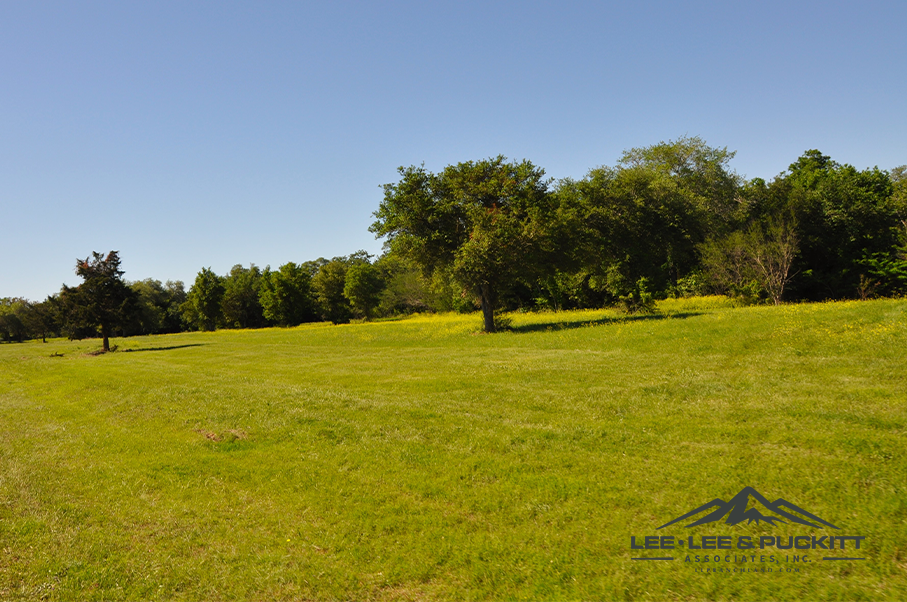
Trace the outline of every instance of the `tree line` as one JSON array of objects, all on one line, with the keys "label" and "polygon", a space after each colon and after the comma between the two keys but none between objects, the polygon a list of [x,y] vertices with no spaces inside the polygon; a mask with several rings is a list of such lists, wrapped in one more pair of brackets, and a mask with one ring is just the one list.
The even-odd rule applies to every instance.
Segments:
[{"label": "tree line", "polygon": [[76,270],[85,282],[38,303],[13,298],[0,300],[0,338],[7,340],[63,335],[73,338],[235,328],[294,325],[314,321],[344,322],[425,311],[482,311],[486,332],[497,330],[496,312],[503,310],[576,309],[619,305],[630,312],[649,311],[656,299],[717,293],[734,296],[751,303],[897,296],[907,293],[907,167],[860,169],[836,162],[817,150],[809,150],[771,181],[741,178],[728,167],[735,153],[693,137],[627,150],[615,166],[594,167],[584,178],[554,181],[533,163],[497,157],[451,165],[435,174],[420,166],[400,167],[398,181],[387,185],[370,231],[385,239],[385,252],[377,259],[361,251],[348,256],[285,264],[276,269],[237,265],[225,276],[202,268],[187,293],[182,282],[123,281],[116,252],[79,261]]}]

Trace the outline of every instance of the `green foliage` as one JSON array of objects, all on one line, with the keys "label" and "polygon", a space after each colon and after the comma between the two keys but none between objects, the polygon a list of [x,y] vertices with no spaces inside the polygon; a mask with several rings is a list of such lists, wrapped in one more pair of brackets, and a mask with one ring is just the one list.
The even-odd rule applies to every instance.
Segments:
[{"label": "green foliage", "polygon": [[184,326],[180,307],[186,300],[187,296],[182,281],[167,281],[164,285],[161,281],[148,278],[142,281],[133,282],[130,286],[137,296],[137,310],[125,329],[126,335],[173,333],[184,330]]},{"label": "green foliage", "polygon": [[907,247],[907,166],[899,166],[891,170],[890,178],[892,182],[892,192],[889,202],[889,208],[895,219],[895,224],[892,226],[896,237],[902,246]]},{"label": "green foliage", "polygon": [[261,279],[259,297],[264,317],[272,322],[282,326],[295,326],[304,322],[312,321],[316,318],[312,290],[312,278],[305,266],[289,262],[279,267],[278,271],[271,271],[267,267]]},{"label": "green foliage", "polygon": [[163,287],[160,282],[149,278],[145,280],[131,283],[130,287],[136,295],[137,301],[137,309],[130,323],[126,329],[126,335],[148,334],[157,333],[161,327],[163,321],[164,311],[162,306],[165,302]]},{"label": "green foliage", "polygon": [[668,297],[673,298],[686,298],[702,296],[707,293],[708,286],[707,277],[702,271],[697,269],[691,272],[687,275],[678,279],[676,284],[668,288]]},{"label": "green foliage", "polygon": [[424,278],[419,268],[411,262],[392,253],[385,253],[375,262],[375,266],[380,272],[383,285],[376,314],[384,317],[410,314],[423,311],[450,311],[451,307],[440,308],[430,287],[430,283]]},{"label": "green foliage", "polygon": [[223,325],[223,318],[221,306],[225,290],[223,279],[216,274],[209,268],[203,268],[198,274],[181,308],[185,321],[193,328],[204,331],[212,331],[219,325]]},{"label": "green foliage", "polygon": [[318,259],[310,261],[302,262],[301,267],[313,278],[321,268],[330,261],[320,256]]},{"label": "green foliage", "polygon": [[773,185],[787,204],[782,210],[793,215],[797,228],[800,252],[792,270],[800,274],[791,285],[798,297],[817,300],[852,296],[859,286],[863,258],[879,253],[890,253],[897,242],[897,206],[891,201],[894,190],[889,174],[876,168],[859,171],[852,166],[838,164],[816,150],[810,150],[790,166],[789,173],[783,174]]},{"label": "green foliage", "polygon": [[428,276],[440,269],[449,269],[456,283],[479,299],[488,333],[495,331],[493,315],[502,294],[523,280],[533,278],[555,259],[548,229],[554,212],[543,170],[527,162],[507,162],[503,155],[490,159],[447,166],[440,174],[431,174],[422,167],[399,168],[401,179],[398,183],[384,185],[384,200],[375,215],[377,219],[370,229],[379,236],[386,236],[389,248],[401,256],[419,264]]},{"label": "green foliage", "polygon": [[60,315],[59,302],[55,295],[42,302],[31,302],[22,298],[0,298],[0,341],[9,342],[20,342],[33,338],[39,338],[43,340],[60,331]]},{"label": "green foliage", "polygon": [[[896,291],[897,246],[907,243],[907,184],[902,167],[888,172],[838,164],[818,151],[808,151],[771,183],[758,178],[746,183],[728,167],[734,153],[724,148],[713,148],[695,136],[626,151],[616,166],[595,168],[582,181],[564,180],[549,194],[541,170],[525,162],[522,176],[507,173],[518,166],[500,158],[449,166],[437,175],[415,166],[400,169],[401,181],[385,186],[385,196],[371,230],[386,239],[391,253],[417,263],[436,288],[439,283],[478,300],[489,324],[494,309],[601,307],[610,303],[635,305],[641,278],[653,298],[701,294],[710,286],[752,301],[762,298],[778,303],[784,298],[824,299],[852,296],[862,278],[886,280],[879,290]],[[719,255],[726,267],[737,260],[741,273],[729,280],[716,274]],[[891,267],[874,264],[870,275],[865,260],[892,257]]]},{"label": "green foliage", "polygon": [[633,314],[650,314],[655,312],[655,299],[652,293],[648,290],[646,278],[642,277],[624,294],[619,296],[619,301],[624,310],[628,313]]},{"label": "green foliage", "polygon": [[[131,285],[138,313],[112,327],[124,334],[173,332],[186,328],[209,330],[218,327],[256,328],[271,324],[292,325],[320,318],[337,323],[427,311],[482,311],[486,331],[496,331],[495,311],[560,310],[620,306],[632,312],[649,310],[652,300],[722,291],[742,302],[822,299],[905,294],[903,273],[907,244],[907,168],[858,170],[838,163],[815,149],[806,152],[770,183],[758,178],[745,182],[728,167],[735,152],[709,146],[699,137],[686,137],[626,151],[614,167],[595,167],[581,180],[564,179],[552,190],[540,166],[498,157],[449,165],[436,174],[421,166],[399,167],[400,181],[384,185],[384,197],[369,230],[386,239],[386,253],[374,263],[366,252],[287,265],[274,272],[236,266],[223,278],[203,269],[189,294],[151,279]],[[96,335],[99,325],[73,317],[85,312],[75,292],[64,290],[59,299],[46,305],[29,303],[6,320],[5,338],[23,338],[60,332],[74,338]]]},{"label": "green foliage", "polygon": [[44,302],[27,302],[25,308],[25,314],[23,319],[31,337],[35,338],[40,337],[45,343],[48,336],[52,336],[60,332],[61,328],[61,311],[59,298],[55,295],[51,295]]},{"label": "green foliage", "polygon": [[605,303],[604,297],[589,288],[590,275],[586,268],[575,271],[554,270],[538,279],[532,305],[534,309],[559,311],[567,309],[594,307],[602,307]]},{"label": "green foliage", "polygon": [[105,256],[96,252],[84,260],[77,260],[76,273],[83,279],[83,283],[73,288],[64,286],[60,296],[71,337],[81,332],[93,330],[100,333],[103,340],[103,351],[109,351],[109,337],[113,335],[115,329],[126,327],[132,320],[137,308],[137,295],[122,279],[123,272],[120,268],[120,259],[117,251],[111,251]]},{"label": "green foliage", "polygon": [[638,283],[644,278],[652,295],[665,295],[682,280],[699,268],[697,246],[712,233],[728,231],[740,211],[735,200],[740,178],[727,168],[733,152],[710,148],[700,138],[682,138],[675,141],[627,151],[616,168],[595,168],[581,181],[563,180],[557,189],[562,215],[571,216],[567,221],[572,224],[575,273],[582,275],[572,297],[582,303],[616,302],[633,306],[640,294]]},{"label": "green foliage", "polygon": [[907,294],[907,246],[890,253],[876,253],[866,256],[859,262],[865,271],[865,275],[860,284],[859,296],[864,299],[878,295],[885,296],[899,296]]},{"label": "green foliage", "polygon": [[230,273],[224,280],[224,293],[221,303],[221,307],[226,327],[245,328],[257,328],[265,325],[265,318],[262,305],[259,298],[263,276],[261,270],[253,264],[247,269],[240,265],[234,265]]},{"label": "green foliage", "polygon": [[619,169],[628,172],[653,172],[675,183],[678,190],[707,223],[709,230],[721,230],[731,219],[737,208],[737,192],[742,180],[727,167],[736,153],[725,148],[711,148],[701,138],[684,136],[674,141],[662,142],[648,147],[626,150],[619,162]]},{"label": "green foliage", "polygon": [[164,285],[164,290],[166,294],[166,308],[164,312],[160,333],[174,333],[186,330],[182,312],[182,305],[188,298],[183,282],[178,280],[176,281],[167,280]]},{"label": "green foliage", "polygon": [[352,316],[352,310],[349,300],[344,294],[348,264],[347,258],[334,258],[322,266],[312,279],[312,287],[323,319],[328,320],[335,324],[348,323]]},{"label": "green foliage", "polygon": [[430,306],[432,310],[440,312],[448,312],[452,311],[463,314],[475,312],[479,307],[476,296],[470,291],[465,289],[455,278],[452,273],[452,266],[436,269],[427,279],[427,287],[429,292]]},{"label": "green foliage", "polygon": [[2,298],[0,301],[0,340],[7,342],[22,342],[28,335],[28,331],[25,318],[27,310],[27,303],[24,299],[12,298]]},{"label": "green foliage", "polygon": [[781,302],[785,288],[792,278],[791,269],[798,251],[798,243],[794,227],[784,222],[771,222],[765,226],[754,224],[744,231],[735,231],[722,238],[710,240],[700,246],[703,267],[717,291],[737,297],[747,302],[755,302],[762,297],[766,297],[776,304]]},{"label": "green foliage", "polygon": [[385,284],[378,269],[367,261],[354,263],[347,269],[343,294],[349,300],[352,310],[361,317],[368,319],[372,318],[375,310],[380,302],[380,296]]}]

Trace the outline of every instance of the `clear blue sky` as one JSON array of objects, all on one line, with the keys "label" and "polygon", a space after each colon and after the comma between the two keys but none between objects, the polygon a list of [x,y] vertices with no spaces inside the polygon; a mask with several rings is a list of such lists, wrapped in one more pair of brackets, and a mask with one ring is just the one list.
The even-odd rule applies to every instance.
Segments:
[{"label": "clear blue sky", "polygon": [[268,265],[382,249],[367,229],[382,197],[379,185],[397,180],[397,166],[423,163],[433,172],[451,163],[501,154],[543,166],[550,176],[580,178],[593,166],[615,163],[623,150],[691,134],[738,152],[731,166],[741,175],[771,179],[808,149],[817,148],[841,163],[888,169],[907,162],[907,2],[788,2],[161,2],[3,2],[0,9],[0,295],[43,299],[64,283],[77,284],[74,261],[95,251],[120,250],[127,279],[183,279],[188,286],[202,266],[225,274],[234,263]]}]

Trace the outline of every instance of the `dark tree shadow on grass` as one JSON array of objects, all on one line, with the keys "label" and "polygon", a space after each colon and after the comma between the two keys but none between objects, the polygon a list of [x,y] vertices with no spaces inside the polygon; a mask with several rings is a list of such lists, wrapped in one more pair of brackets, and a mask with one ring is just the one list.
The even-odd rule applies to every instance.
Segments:
[{"label": "dark tree shadow on grass", "polygon": [[604,326],[614,324],[632,322],[653,321],[675,319],[683,319],[703,315],[699,312],[681,312],[683,313],[631,315],[618,317],[606,317],[593,320],[579,321],[568,321],[551,323],[525,324],[508,328],[511,332],[520,333],[540,332],[575,329],[596,326]]},{"label": "dark tree shadow on grass", "polygon": [[131,349],[123,349],[122,352],[134,352],[157,351],[161,351],[170,350],[193,347],[203,346],[203,343],[191,343],[193,344],[173,345],[174,346],[156,347],[139,348]]}]

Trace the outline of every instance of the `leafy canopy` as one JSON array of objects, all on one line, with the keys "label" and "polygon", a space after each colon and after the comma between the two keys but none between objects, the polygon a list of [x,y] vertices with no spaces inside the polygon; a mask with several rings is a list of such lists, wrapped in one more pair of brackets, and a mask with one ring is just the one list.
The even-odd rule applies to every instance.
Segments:
[{"label": "leafy canopy", "polygon": [[450,165],[438,174],[433,174],[420,167],[399,168],[400,182],[384,185],[384,197],[370,230],[380,237],[387,237],[387,246],[394,252],[417,263],[428,276],[439,270],[450,269],[458,284],[478,298],[485,317],[485,331],[495,331],[493,315],[500,295],[521,280],[530,280],[554,260],[548,229],[553,222],[553,204],[543,170],[528,161],[509,162],[502,155],[493,158]]}]

